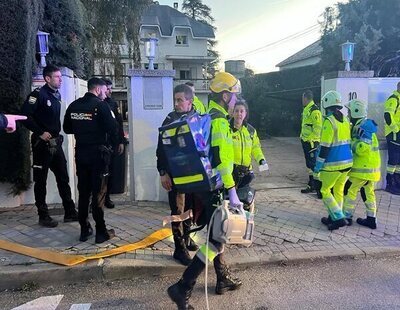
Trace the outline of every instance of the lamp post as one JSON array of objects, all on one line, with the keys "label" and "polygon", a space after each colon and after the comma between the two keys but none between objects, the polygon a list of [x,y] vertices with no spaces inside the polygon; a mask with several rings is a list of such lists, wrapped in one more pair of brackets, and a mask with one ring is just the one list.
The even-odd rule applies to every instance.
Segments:
[{"label": "lamp post", "polygon": [[142,38],[141,41],[143,41],[145,45],[145,55],[148,59],[149,63],[148,69],[150,70],[154,70],[154,62],[156,51],[156,44],[158,40],[159,39],[155,38],[151,37],[152,38]]},{"label": "lamp post", "polygon": [[350,71],[350,61],[354,60],[353,59],[354,51],[354,47],[355,43],[352,43],[348,41],[345,43],[341,44],[342,52],[342,59],[345,63],[345,71]]},{"label": "lamp post", "polygon": [[37,31],[37,39],[36,50],[39,55],[40,55],[40,67],[43,68],[47,66],[45,57],[49,52],[48,40],[49,34],[49,33],[44,32],[40,31]]}]

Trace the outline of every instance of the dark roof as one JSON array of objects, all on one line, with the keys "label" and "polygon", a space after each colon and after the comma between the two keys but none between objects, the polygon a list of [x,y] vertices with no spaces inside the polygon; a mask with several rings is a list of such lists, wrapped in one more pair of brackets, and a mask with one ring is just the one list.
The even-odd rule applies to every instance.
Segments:
[{"label": "dark roof", "polygon": [[290,64],[295,63],[299,61],[311,58],[317,56],[321,55],[322,51],[322,48],[320,44],[322,42],[319,40],[301,50],[288,58],[284,60],[276,65],[277,67],[281,67]]},{"label": "dark roof", "polygon": [[191,28],[192,34],[194,38],[214,38],[215,36],[212,27],[201,22],[195,20],[189,17],[175,9],[169,6],[165,5],[159,5],[155,4],[149,6],[143,13],[141,20],[141,26],[158,26],[160,30],[162,36],[172,37],[173,31],[175,27],[182,28],[180,27]]}]

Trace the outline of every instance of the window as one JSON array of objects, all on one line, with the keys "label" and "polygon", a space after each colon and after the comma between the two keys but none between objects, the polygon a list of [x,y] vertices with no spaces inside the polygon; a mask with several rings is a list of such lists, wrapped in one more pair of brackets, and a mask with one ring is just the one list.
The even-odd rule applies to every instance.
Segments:
[{"label": "window", "polygon": [[190,80],[191,78],[191,74],[190,70],[180,70],[180,79],[183,80]]},{"label": "window", "polygon": [[187,45],[188,43],[187,36],[185,35],[177,35],[176,38],[176,45]]}]

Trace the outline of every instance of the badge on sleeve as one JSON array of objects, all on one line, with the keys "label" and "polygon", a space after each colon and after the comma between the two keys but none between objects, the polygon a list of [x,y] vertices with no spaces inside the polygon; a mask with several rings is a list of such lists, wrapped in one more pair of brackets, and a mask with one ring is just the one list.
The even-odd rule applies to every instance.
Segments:
[{"label": "badge on sleeve", "polygon": [[29,104],[35,104],[37,100],[37,98],[33,96],[30,96],[28,100]]}]

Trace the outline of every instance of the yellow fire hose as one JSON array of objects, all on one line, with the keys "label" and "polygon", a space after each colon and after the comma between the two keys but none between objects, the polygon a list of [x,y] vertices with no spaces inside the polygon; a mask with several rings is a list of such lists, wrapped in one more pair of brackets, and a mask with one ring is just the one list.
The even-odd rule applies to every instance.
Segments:
[{"label": "yellow fire hose", "polygon": [[83,255],[63,254],[48,250],[38,248],[34,248],[3,240],[0,240],[0,249],[6,250],[21,254],[56,264],[67,266],[73,266],[89,260],[99,259],[145,248],[162,240],[171,236],[172,232],[170,228],[164,228],[154,232],[140,241],[122,246],[109,250],[108,250],[92,255],[85,256]]}]

